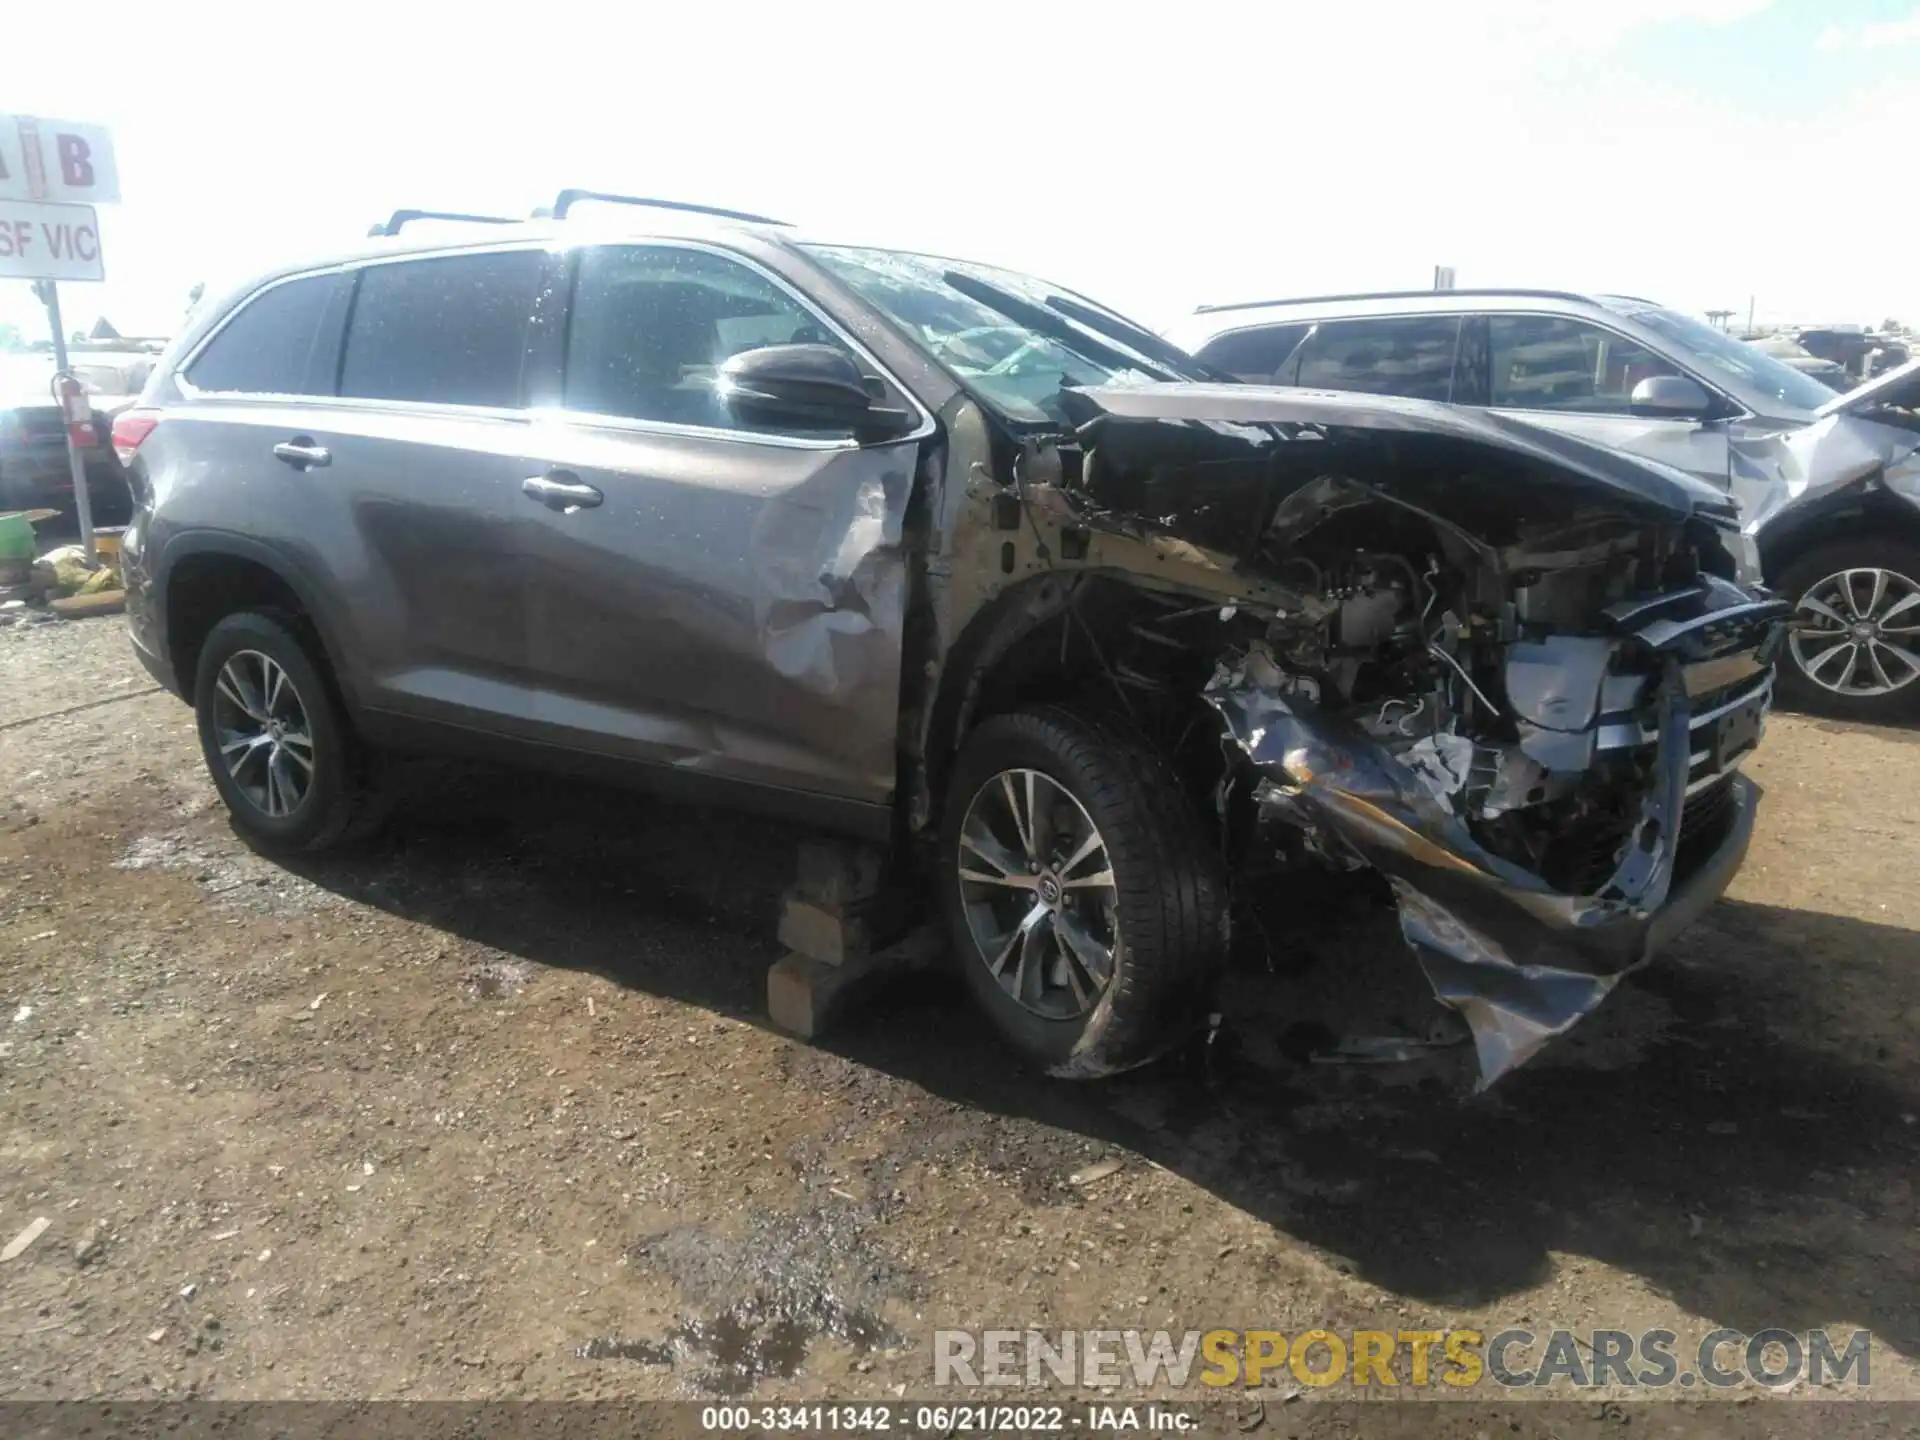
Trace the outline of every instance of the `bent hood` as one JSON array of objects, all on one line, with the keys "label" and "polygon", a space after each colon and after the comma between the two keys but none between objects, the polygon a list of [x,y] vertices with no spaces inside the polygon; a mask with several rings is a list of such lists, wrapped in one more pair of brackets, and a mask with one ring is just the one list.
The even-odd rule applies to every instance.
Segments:
[{"label": "bent hood", "polygon": [[[1376,452],[1379,487],[1426,510],[1464,520],[1478,480],[1509,505],[1517,496],[1535,495],[1542,479],[1557,483],[1532,502],[1543,512],[1565,512],[1569,486],[1587,499],[1659,519],[1726,518],[1734,512],[1726,493],[1677,469],[1489,411],[1394,397],[1236,384],[1163,383],[1064,390],[1061,401],[1085,439],[1114,450],[1115,439],[1171,426],[1261,448],[1262,433],[1272,441],[1303,439],[1327,442],[1347,451]],[[1298,477],[1304,483],[1327,467],[1310,462]],[[1201,437],[1189,432],[1185,450]]]}]

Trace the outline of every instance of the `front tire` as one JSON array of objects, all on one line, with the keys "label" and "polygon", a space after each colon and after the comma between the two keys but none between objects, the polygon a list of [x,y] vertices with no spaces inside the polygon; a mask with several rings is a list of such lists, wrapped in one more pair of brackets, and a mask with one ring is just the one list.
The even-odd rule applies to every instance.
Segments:
[{"label": "front tire", "polygon": [[1149,1063],[1202,1024],[1226,948],[1227,908],[1219,861],[1166,761],[1132,730],[1052,706],[992,717],[972,733],[958,758],[947,793],[941,833],[940,885],[951,938],[967,984],[998,1033],[1029,1060],[1057,1077],[1090,1078]]},{"label": "front tire", "polygon": [[207,770],[243,839],[259,849],[286,853],[322,851],[370,832],[382,814],[368,756],[353,733],[332,685],[302,638],[297,618],[278,611],[249,611],[226,616],[212,628],[201,647],[196,668],[194,695],[198,729]]},{"label": "front tire", "polygon": [[1920,549],[1898,541],[1864,537],[1827,544],[1789,563],[1774,589],[1796,607],[1778,671],[1782,699],[1796,709],[1864,722],[1896,722],[1920,714]]}]

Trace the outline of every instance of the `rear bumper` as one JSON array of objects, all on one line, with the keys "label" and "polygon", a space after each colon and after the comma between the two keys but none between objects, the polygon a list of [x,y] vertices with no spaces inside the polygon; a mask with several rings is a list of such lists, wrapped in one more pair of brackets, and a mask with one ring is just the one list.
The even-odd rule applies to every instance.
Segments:
[{"label": "rear bumper", "polygon": [[143,644],[141,638],[129,625],[130,637],[135,655],[155,681],[179,698],[187,699],[176,679],[172,665],[163,657],[154,653]]},{"label": "rear bumper", "polygon": [[191,700],[184,686],[191,681],[176,674],[168,639],[165,613],[151,573],[148,514],[135,514],[122,539],[120,566],[125,595],[126,621],[129,638],[137,658],[158,683],[182,699]]}]

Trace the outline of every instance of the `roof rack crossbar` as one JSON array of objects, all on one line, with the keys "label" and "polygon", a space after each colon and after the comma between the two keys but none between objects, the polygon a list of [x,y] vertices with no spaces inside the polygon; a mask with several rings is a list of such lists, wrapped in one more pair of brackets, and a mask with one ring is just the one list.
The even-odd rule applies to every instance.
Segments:
[{"label": "roof rack crossbar", "polygon": [[1196,307],[1195,313],[1208,313],[1294,304],[1424,298],[1439,296],[1509,296],[1547,298],[1569,300],[1591,300],[1593,296],[1572,292],[1544,289],[1492,287],[1443,290],[1411,290],[1291,297],[1249,301],[1206,304]]},{"label": "roof rack crossbar", "polygon": [[749,223],[785,226],[789,223],[761,215],[694,203],[570,188],[560,192],[551,208],[551,219],[564,219],[573,205],[581,201],[594,201],[702,214]]},{"label": "roof rack crossbar", "polygon": [[391,236],[398,235],[406,224],[419,220],[427,219],[486,224],[517,224],[521,222],[511,217],[413,209],[398,209],[384,222],[377,223],[368,230],[368,237]]}]

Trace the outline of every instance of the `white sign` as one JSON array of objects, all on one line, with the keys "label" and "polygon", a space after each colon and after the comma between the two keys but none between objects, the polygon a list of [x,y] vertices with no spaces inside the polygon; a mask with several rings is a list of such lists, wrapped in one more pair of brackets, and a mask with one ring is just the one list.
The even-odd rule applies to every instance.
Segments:
[{"label": "white sign", "polygon": [[110,132],[103,126],[28,116],[0,115],[0,200],[44,201],[88,204],[117,202],[120,197]]},{"label": "white sign", "polygon": [[1435,291],[1449,291],[1455,289],[1455,271],[1453,267],[1435,265],[1434,270],[1434,282],[1433,287]]},{"label": "white sign", "polygon": [[104,264],[95,211],[91,206],[25,203],[0,200],[0,278],[93,281],[104,280]]}]

